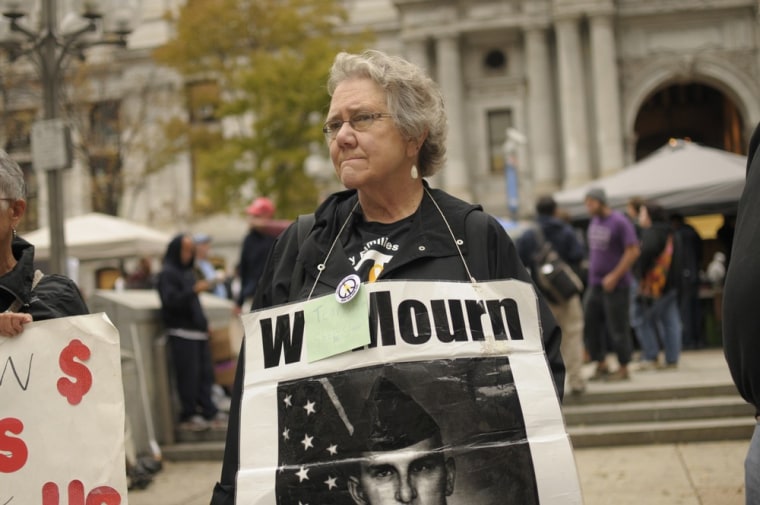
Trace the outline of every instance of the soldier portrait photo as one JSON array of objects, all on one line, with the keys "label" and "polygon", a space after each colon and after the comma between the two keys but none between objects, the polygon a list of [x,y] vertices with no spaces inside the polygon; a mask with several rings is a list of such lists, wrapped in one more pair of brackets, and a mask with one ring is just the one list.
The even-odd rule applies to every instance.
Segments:
[{"label": "soldier portrait photo", "polygon": [[504,503],[527,505],[538,504],[537,485],[522,413],[507,357],[396,363],[283,382],[277,387],[279,447],[279,463],[276,472],[277,504],[317,503],[343,505],[380,505],[390,503],[469,505]]}]

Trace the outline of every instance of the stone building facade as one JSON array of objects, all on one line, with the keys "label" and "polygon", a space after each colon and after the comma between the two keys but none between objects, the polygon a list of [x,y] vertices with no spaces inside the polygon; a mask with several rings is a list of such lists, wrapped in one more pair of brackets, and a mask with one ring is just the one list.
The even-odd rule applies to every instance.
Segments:
[{"label": "stone building facade", "polygon": [[507,204],[503,171],[505,128],[513,128],[525,135],[525,143],[517,146],[514,163],[519,171],[521,214],[531,213],[535,196],[575,186],[618,171],[666,143],[670,137],[686,137],[703,144],[743,154],[753,128],[760,120],[760,0],[369,0],[353,2],[355,23],[369,22],[377,28],[379,48],[402,54],[427,69],[441,85],[446,98],[450,123],[448,164],[436,182],[452,192],[480,202],[492,213],[505,216]]},{"label": "stone building facade", "polygon": [[[518,171],[520,215],[531,215],[535,196],[570,187],[615,172],[666,143],[669,137],[688,137],[699,143],[743,153],[753,128],[760,120],[760,0],[343,0],[352,15],[346,30],[372,29],[378,36],[374,47],[404,56],[425,68],[443,87],[450,124],[447,165],[431,183],[480,204],[499,217],[509,214],[505,170],[508,161]],[[149,143],[157,122],[171,110],[183,110],[184,83],[172,72],[154,66],[149,53],[172,33],[163,13],[177,10],[182,0],[142,0],[141,24],[130,37],[127,51],[96,47],[88,55],[88,65],[102,69],[96,82],[90,82],[86,99],[94,104],[118,103],[119,131],[116,143]],[[192,174],[189,157],[181,158],[162,170],[146,173],[144,149],[121,149],[120,166],[125,175],[117,213],[122,216],[167,229],[180,229],[195,219],[191,212]],[[1,123],[0,140],[25,166],[30,167],[29,147],[18,139],[24,136],[24,118],[34,117],[34,85],[7,90],[0,97]],[[92,180],[108,184],[108,175],[76,162],[67,176],[66,205],[69,216],[92,210]],[[38,193],[33,195],[39,209],[46,208],[45,184],[37,184]],[[45,211],[37,212],[38,225],[46,225]],[[9,67],[0,55],[0,73]],[[507,143],[507,129],[517,134]],[[30,174],[40,180],[44,174]]]}]

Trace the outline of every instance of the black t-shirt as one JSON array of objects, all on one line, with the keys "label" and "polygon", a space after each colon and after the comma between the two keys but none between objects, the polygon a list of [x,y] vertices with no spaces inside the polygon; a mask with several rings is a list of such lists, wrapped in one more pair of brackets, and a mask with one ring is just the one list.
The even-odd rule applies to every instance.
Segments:
[{"label": "black t-shirt", "polygon": [[410,228],[414,215],[393,223],[366,222],[362,219],[355,220],[354,225],[346,235],[343,245],[349,259],[360,278],[366,282],[375,282],[385,267],[397,252],[405,240]]}]

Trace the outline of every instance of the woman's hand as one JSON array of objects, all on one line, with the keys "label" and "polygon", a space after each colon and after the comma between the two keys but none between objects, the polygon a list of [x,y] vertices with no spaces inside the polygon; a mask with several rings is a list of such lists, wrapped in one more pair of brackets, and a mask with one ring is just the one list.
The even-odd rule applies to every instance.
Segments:
[{"label": "woman's hand", "polygon": [[0,336],[9,337],[17,336],[23,332],[25,324],[32,322],[33,318],[30,314],[7,312],[5,313],[0,313]]}]

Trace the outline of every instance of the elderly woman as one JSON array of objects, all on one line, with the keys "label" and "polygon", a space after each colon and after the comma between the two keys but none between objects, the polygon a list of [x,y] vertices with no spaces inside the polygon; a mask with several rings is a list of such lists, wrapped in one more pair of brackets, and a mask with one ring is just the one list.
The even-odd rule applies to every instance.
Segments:
[{"label": "elderly woman", "polygon": [[16,336],[22,332],[25,324],[35,320],[41,320],[85,314],[89,312],[80,292],[75,283],[64,275],[46,274],[34,269],[34,246],[17,236],[16,228],[26,210],[24,174],[18,165],[4,151],[0,150],[0,312],[0,336]]},{"label": "elderly woman", "polygon": [[[442,96],[436,84],[417,67],[400,58],[388,56],[378,51],[368,51],[359,55],[343,53],[337,55],[329,76],[328,91],[332,98],[323,129],[337,176],[347,190],[330,195],[315,212],[313,225],[305,234],[297,222],[283,233],[274,245],[260,282],[253,307],[257,309],[334,292],[340,281],[350,274],[358,274],[364,282],[391,279],[468,281],[472,276],[479,281],[516,278],[530,283],[530,277],[518,258],[514,245],[496,220],[483,212],[480,206],[467,203],[441,191],[430,188],[423,178],[434,174],[445,162],[447,124]],[[212,505],[233,504],[238,455],[239,407],[243,369],[239,367],[233,394],[233,405],[221,481],[215,488]],[[562,395],[564,368],[559,354],[560,332],[546,304],[541,301],[541,314],[545,345],[558,391]]]}]

